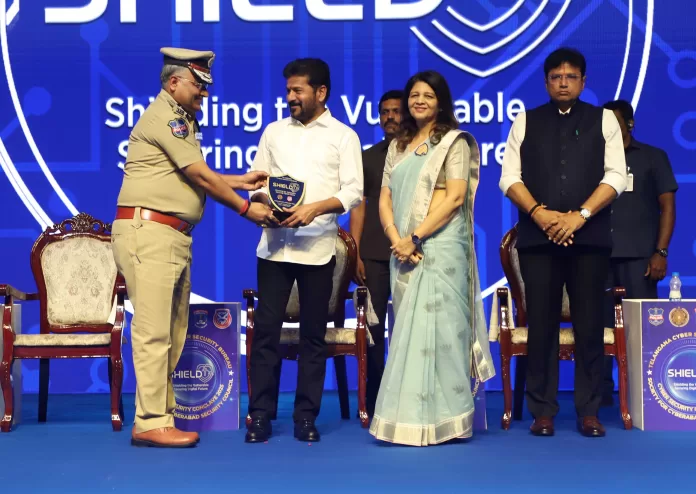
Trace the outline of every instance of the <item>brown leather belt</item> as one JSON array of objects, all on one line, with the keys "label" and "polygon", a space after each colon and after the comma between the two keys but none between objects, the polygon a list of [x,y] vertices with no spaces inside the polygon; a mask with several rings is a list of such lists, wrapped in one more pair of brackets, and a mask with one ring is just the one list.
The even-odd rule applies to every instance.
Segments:
[{"label": "brown leather belt", "polygon": [[[140,219],[147,221],[152,221],[169,226],[182,233],[189,235],[195,226],[187,222],[173,216],[144,208],[140,208]],[[132,207],[122,207],[118,206],[115,219],[133,219],[134,217],[136,208]]]}]

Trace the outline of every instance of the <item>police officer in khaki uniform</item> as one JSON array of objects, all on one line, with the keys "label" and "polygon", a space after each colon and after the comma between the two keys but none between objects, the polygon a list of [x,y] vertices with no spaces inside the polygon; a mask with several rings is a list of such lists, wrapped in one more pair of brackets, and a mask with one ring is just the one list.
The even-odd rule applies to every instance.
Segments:
[{"label": "police officer in khaki uniform", "polygon": [[233,190],[256,190],[265,184],[267,173],[252,172],[242,176],[221,175],[208,168],[200,149],[201,132],[195,116],[203,98],[208,96],[207,85],[212,84],[211,69],[215,53],[173,48],[161,48],[165,63],[161,73],[162,90],[140,118],[131,132],[123,182],[112,232],[113,253],[119,271],[125,278],[129,298],[134,308],[132,328],[133,359],[137,382],[136,399],[136,416],[131,443],[136,446],[173,447],[189,447],[198,443],[199,435],[175,429],[173,413],[176,405],[171,378],[184,346],[187,330],[190,285],[192,229],[201,220],[207,195],[261,226],[277,222],[268,206],[243,199]]}]

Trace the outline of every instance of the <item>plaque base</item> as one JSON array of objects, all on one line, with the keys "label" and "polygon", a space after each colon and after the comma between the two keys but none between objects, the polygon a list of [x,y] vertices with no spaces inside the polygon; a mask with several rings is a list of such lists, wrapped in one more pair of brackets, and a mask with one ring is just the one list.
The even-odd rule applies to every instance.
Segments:
[{"label": "plaque base", "polygon": [[273,214],[275,218],[282,222],[291,216],[292,216],[292,213],[288,213],[283,211],[273,209]]}]

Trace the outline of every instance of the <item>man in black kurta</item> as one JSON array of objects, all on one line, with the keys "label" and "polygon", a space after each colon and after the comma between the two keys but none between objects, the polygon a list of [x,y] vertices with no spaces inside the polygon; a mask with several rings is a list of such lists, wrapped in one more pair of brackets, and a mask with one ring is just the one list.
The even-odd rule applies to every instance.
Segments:
[{"label": "man in black kurta", "polygon": [[610,210],[606,208],[627,186],[626,166],[620,129],[614,113],[579,100],[586,81],[586,61],[581,53],[564,47],[549,55],[544,64],[546,88],[551,99],[548,103],[518,115],[510,132],[503,161],[500,189],[519,209],[517,246],[524,285],[528,326],[528,360],[526,390],[527,404],[535,420],[530,429],[534,435],[554,435],[554,418],[559,409],[557,400],[559,335],[563,288],[565,284],[569,296],[575,343],[575,404],[579,432],[588,437],[604,437],[605,431],[597,417],[601,399],[604,321],[604,289],[609,269],[612,244]]}]

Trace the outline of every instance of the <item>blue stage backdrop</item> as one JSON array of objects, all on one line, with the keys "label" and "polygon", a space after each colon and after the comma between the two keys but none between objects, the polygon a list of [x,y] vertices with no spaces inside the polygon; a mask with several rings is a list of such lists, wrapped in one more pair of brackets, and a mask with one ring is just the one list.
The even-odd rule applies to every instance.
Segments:
[{"label": "blue stage backdrop", "polygon": [[[30,292],[35,288],[29,265],[29,251],[42,229],[82,210],[106,221],[113,220],[129,133],[149,101],[158,94],[162,45],[215,51],[214,85],[200,117],[208,166],[222,173],[244,173],[252,162],[261,133],[267,124],[285,116],[283,66],[294,57],[321,57],[330,64],[333,84],[329,107],[336,117],[356,129],[365,148],[381,139],[376,106],[383,91],[403,87],[409,75],[426,68],[441,71],[452,86],[460,127],[473,133],[480,143],[483,175],[476,206],[476,238],[487,311],[495,285],[504,283],[498,255],[499,241],[516,220],[516,211],[497,189],[505,141],[516,112],[544,103],[543,59],[561,44],[578,47],[589,61],[584,100],[597,105],[620,96],[636,107],[636,138],[667,150],[681,187],[677,197],[679,219],[671,247],[670,270],[681,271],[685,296],[694,295],[696,246],[689,212],[694,208],[696,141],[696,33],[693,24],[696,8],[692,0],[384,0],[272,0],[110,0],[0,0],[0,38],[2,49],[0,100],[0,195],[2,202],[0,281]],[[255,286],[255,252],[259,229],[211,200],[194,235],[193,301],[241,301],[242,289]],[[106,364],[84,360],[53,362],[50,392],[104,392],[108,389]],[[25,392],[36,392],[38,385],[38,362],[24,362]],[[24,305],[23,332],[38,332],[38,305]],[[134,391],[130,344],[126,345],[125,393]],[[294,364],[285,366],[282,389],[294,389]],[[572,388],[572,368],[564,366],[561,387]],[[334,388],[333,366],[329,366],[326,387]],[[500,376],[488,383],[488,389],[500,389]]]}]

